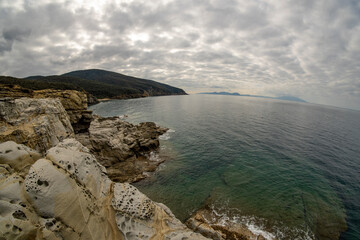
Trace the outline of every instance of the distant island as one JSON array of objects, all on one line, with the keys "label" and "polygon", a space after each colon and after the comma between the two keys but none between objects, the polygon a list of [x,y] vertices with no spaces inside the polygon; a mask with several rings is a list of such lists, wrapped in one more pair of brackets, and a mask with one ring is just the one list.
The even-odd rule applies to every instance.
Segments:
[{"label": "distant island", "polygon": [[220,95],[224,95],[239,96],[254,97],[261,98],[276,99],[290,101],[303,102],[305,103],[306,101],[302,99],[293,96],[289,96],[271,97],[258,95],[240,94],[236,92],[235,93],[225,92],[204,92],[202,93],[197,93],[200,94],[205,94]]},{"label": "distant island", "polygon": [[85,91],[98,98],[102,99],[106,98],[115,99],[123,99],[153,96],[176,95],[188,95],[184,90],[165,84],[150,80],[133,77],[114,72],[97,69],[90,69],[88,70],[82,70],[74,71],[60,75],[44,76],[31,76],[24,78],[18,78],[6,76],[0,76],[0,84],[5,84],[18,85],[24,88],[35,90],[47,89],[68,90],[76,90]]}]

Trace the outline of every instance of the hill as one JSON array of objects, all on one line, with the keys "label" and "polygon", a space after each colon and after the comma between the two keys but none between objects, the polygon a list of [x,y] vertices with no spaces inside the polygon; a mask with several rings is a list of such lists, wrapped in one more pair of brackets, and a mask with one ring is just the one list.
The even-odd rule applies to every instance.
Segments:
[{"label": "hill", "polygon": [[219,95],[223,95],[240,96],[254,97],[261,98],[266,98],[282,100],[291,101],[302,102],[306,103],[306,101],[297,97],[292,96],[288,96],[272,97],[258,95],[240,94],[236,92],[235,93],[223,92],[204,92],[198,94],[204,94]]},{"label": "hill", "polygon": [[27,81],[35,81],[48,84],[59,83],[64,84],[68,87],[79,88],[83,89],[98,98],[116,98],[120,99],[152,96],[175,95],[184,95],[186,94],[182,89],[174,87],[151,80],[143,79],[103,70],[95,69],[88,70],[82,70],[66,73],[61,75],[47,76],[31,76],[23,79]]},{"label": "hill", "polygon": [[48,89],[71,90],[83,90],[93,95],[98,98],[105,98],[122,99],[152,96],[175,95],[187,95],[182,89],[174,87],[151,80],[143,79],[103,70],[95,69],[90,70],[83,70],[66,73],[61,75],[45,76],[30,76],[23,79],[5,76],[0,76],[0,83],[14,85],[19,85],[24,88],[35,90]]}]

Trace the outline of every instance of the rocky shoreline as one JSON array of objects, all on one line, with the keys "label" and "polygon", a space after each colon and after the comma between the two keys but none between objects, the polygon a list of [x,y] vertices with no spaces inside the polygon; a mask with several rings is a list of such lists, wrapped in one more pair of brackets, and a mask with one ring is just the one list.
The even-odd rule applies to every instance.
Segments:
[{"label": "rocky shoreline", "polygon": [[[193,232],[177,219],[165,205],[154,202],[128,183],[144,178],[143,171],[155,170],[159,162],[152,163],[145,155],[159,148],[158,137],[168,130],[151,123],[145,123],[134,125],[123,121],[118,118],[103,118],[91,115],[91,120],[88,125],[82,124],[83,115],[88,115],[86,94],[75,91],[68,92],[52,90],[43,92],[41,93],[45,98],[35,97],[33,92],[11,97],[3,92],[0,102],[0,232],[5,239],[207,239],[200,234]],[[74,131],[75,126],[80,123],[79,131]],[[71,114],[81,116],[71,118]],[[108,167],[109,175],[106,169],[101,163]]]},{"label": "rocky shoreline", "polygon": [[17,86],[0,85],[1,112],[0,127],[0,142],[13,141],[27,146],[43,153],[64,139],[69,138],[75,138],[90,150],[100,163],[107,168],[110,179],[117,182],[136,182],[146,177],[144,173],[154,171],[161,161],[152,161],[148,156],[159,148],[159,137],[169,129],[159,127],[150,122],[135,125],[124,121],[118,117],[111,117],[105,118],[94,115],[88,109],[88,102],[94,102],[86,93],[73,90],[38,90],[34,91]]},{"label": "rocky shoreline", "polygon": [[169,129],[156,126],[152,121],[135,125],[124,121],[119,117],[102,117],[94,115],[87,109],[88,97],[86,93],[72,90],[44,90],[34,91],[15,86],[0,86],[0,232],[7,239],[209,239],[265,239],[260,235],[254,235],[247,229],[237,226],[223,226],[208,219],[216,219],[206,207],[198,211],[184,224],[179,221],[165,205],[152,201],[129,183],[138,181],[145,178],[147,172],[155,171],[162,160],[152,160],[149,156],[159,148],[159,137]]}]

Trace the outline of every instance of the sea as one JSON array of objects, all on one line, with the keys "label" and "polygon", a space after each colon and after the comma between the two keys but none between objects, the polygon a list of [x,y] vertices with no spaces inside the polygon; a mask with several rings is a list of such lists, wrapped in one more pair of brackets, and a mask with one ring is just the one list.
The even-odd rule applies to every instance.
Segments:
[{"label": "sea", "polygon": [[135,123],[150,121],[170,130],[160,138],[160,151],[151,154],[151,159],[163,158],[167,160],[153,173],[149,173],[149,178],[133,184],[153,200],[167,205],[178,219],[185,221],[197,210],[207,206],[218,216],[224,219],[224,224],[229,221],[246,226],[255,233],[261,233],[268,239],[360,239],[360,111],[313,104],[261,98],[194,94],[183,96],[168,96],[123,100],[114,100],[93,105],[89,108],[101,116],[119,116],[130,122]]}]

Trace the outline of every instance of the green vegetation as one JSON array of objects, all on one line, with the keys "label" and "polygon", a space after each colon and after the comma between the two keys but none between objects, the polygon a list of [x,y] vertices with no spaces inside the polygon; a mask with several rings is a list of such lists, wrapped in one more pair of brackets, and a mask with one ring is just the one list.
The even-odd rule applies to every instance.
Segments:
[{"label": "green vegetation", "polygon": [[98,98],[130,98],[150,96],[173,95],[182,95],[187,94],[181,89],[177,88],[150,80],[142,79],[124,75],[118,73],[95,69],[90,70],[83,70],[71,72],[62,75],[46,76],[32,76],[22,79],[0,76],[0,83],[19,85],[25,88],[36,90],[49,88],[52,89],[59,89],[63,90],[67,89],[84,90]]},{"label": "green vegetation", "polygon": [[78,91],[84,90],[80,87],[78,87],[72,84],[64,82],[52,82],[44,80],[44,81],[31,80],[25,79],[21,79],[12,77],[4,76],[0,76],[0,84],[17,85],[27,89],[38,90],[46,89],[50,89],[69,90],[67,89],[74,90],[80,90]]}]

